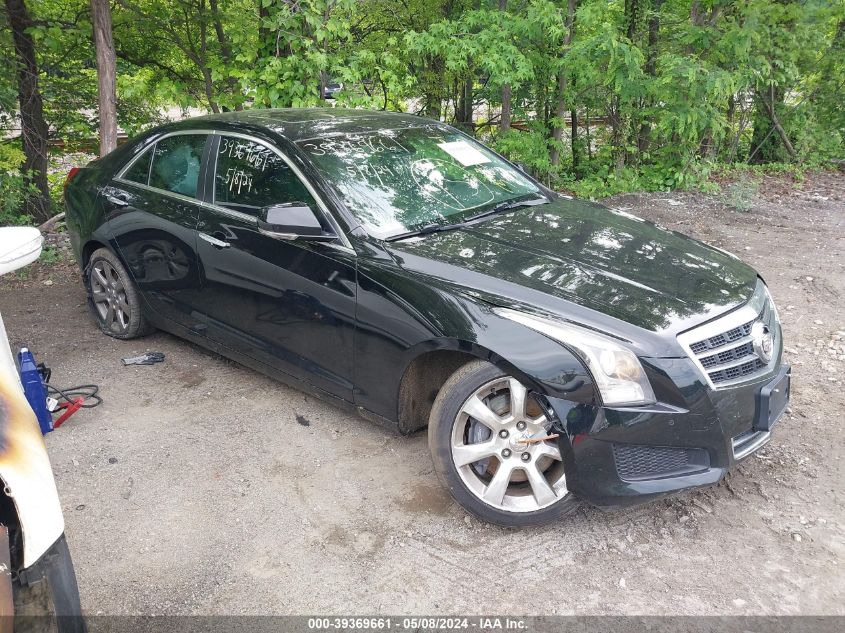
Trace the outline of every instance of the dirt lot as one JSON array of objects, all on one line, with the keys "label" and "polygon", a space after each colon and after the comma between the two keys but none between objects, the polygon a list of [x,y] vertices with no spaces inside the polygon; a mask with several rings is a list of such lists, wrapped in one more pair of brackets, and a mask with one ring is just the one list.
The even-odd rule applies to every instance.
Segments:
[{"label": "dirt lot", "polygon": [[[427,451],[425,434],[403,439],[178,339],[159,333],[139,341],[121,342],[102,336],[87,315],[83,292],[59,247],[58,264],[33,266],[26,279],[6,280],[0,288],[0,306],[13,344],[26,343],[53,368],[54,384],[99,383],[104,401],[100,407],[79,413],[47,439],[63,504],[84,607],[88,613],[223,614],[371,613],[658,614],[845,614],[845,506],[843,496],[843,372],[845,368],[845,175],[824,173],[797,183],[781,178],[731,189],[718,196],[684,193],[617,196],[607,204],[660,222],[736,253],[762,271],[780,307],[794,380],[793,406],[770,444],[715,487],[609,515],[586,506],[567,521],[541,529],[509,531],[470,520],[438,486]],[[151,367],[122,367],[119,358],[147,350],[164,351],[167,361]]]}]

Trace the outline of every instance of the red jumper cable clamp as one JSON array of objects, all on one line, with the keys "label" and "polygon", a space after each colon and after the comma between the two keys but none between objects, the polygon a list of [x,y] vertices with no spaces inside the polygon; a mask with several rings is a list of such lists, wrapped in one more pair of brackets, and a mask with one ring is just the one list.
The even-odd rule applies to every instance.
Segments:
[{"label": "red jumper cable clamp", "polygon": [[81,408],[85,400],[85,397],[77,397],[70,401],[61,402],[57,407],[57,410],[65,410],[60,417],[53,422],[53,429],[56,429]]}]

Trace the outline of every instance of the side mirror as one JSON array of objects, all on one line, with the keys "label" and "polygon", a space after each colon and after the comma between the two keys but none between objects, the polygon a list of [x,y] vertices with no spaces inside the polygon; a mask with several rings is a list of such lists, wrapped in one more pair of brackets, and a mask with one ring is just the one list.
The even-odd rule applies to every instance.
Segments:
[{"label": "side mirror", "polygon": [[262,234],[281,240],[296,240],[329,241],[335,239],[336,235],[324,231],[316,215],[309,205],[303,202],[291,202],[264,207],[259,214],[258,227]]}]

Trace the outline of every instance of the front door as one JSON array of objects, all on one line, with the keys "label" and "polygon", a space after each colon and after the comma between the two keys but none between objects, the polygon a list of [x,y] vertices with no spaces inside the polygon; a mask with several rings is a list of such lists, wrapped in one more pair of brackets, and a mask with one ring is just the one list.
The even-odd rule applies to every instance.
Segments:
[{"label": "front door", "polygon": [[199,214],[197,250],[203,282],[201,297],[195,306],[205,322],[207,336],[234,351],[246,355],[341,398],[352,401],[352,350],[355,308],[355,254],[337,244],[301,241],[282,241],[258,232],[257,215],[264,206],[296,201],[306,203],[319,214],[323,214],[314,198],[278,152],[262,142],[224,135],[214,138],[209,166],[212,184],[206,196],[207,204]]},{"label": "front door", "polygon": [[196,198],[204,149],[207,137],[203,134],[178,134],[161,139],[143,153],[102,191],[102,202],[108,214],[109,229],[129,272],[150,308],[166,319],[188,327],[193,324],[190,305],[200,286],[196,252],[196,226],[199,219],[200,203]]}]

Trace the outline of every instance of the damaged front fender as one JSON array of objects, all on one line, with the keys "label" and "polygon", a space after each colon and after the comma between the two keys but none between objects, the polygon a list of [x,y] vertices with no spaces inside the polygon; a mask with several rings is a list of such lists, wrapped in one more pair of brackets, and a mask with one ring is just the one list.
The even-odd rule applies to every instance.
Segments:
[{"label": "damaged front fender", "polygon": [[23,538],[23,568],[31,566],[60,538],[64,531],[64,523],[57,490],[45,444],[34,413],[24,395],[7,341],[4,325],[0,316],[0,476],[3,486],[3,493],[13,501]]}]

